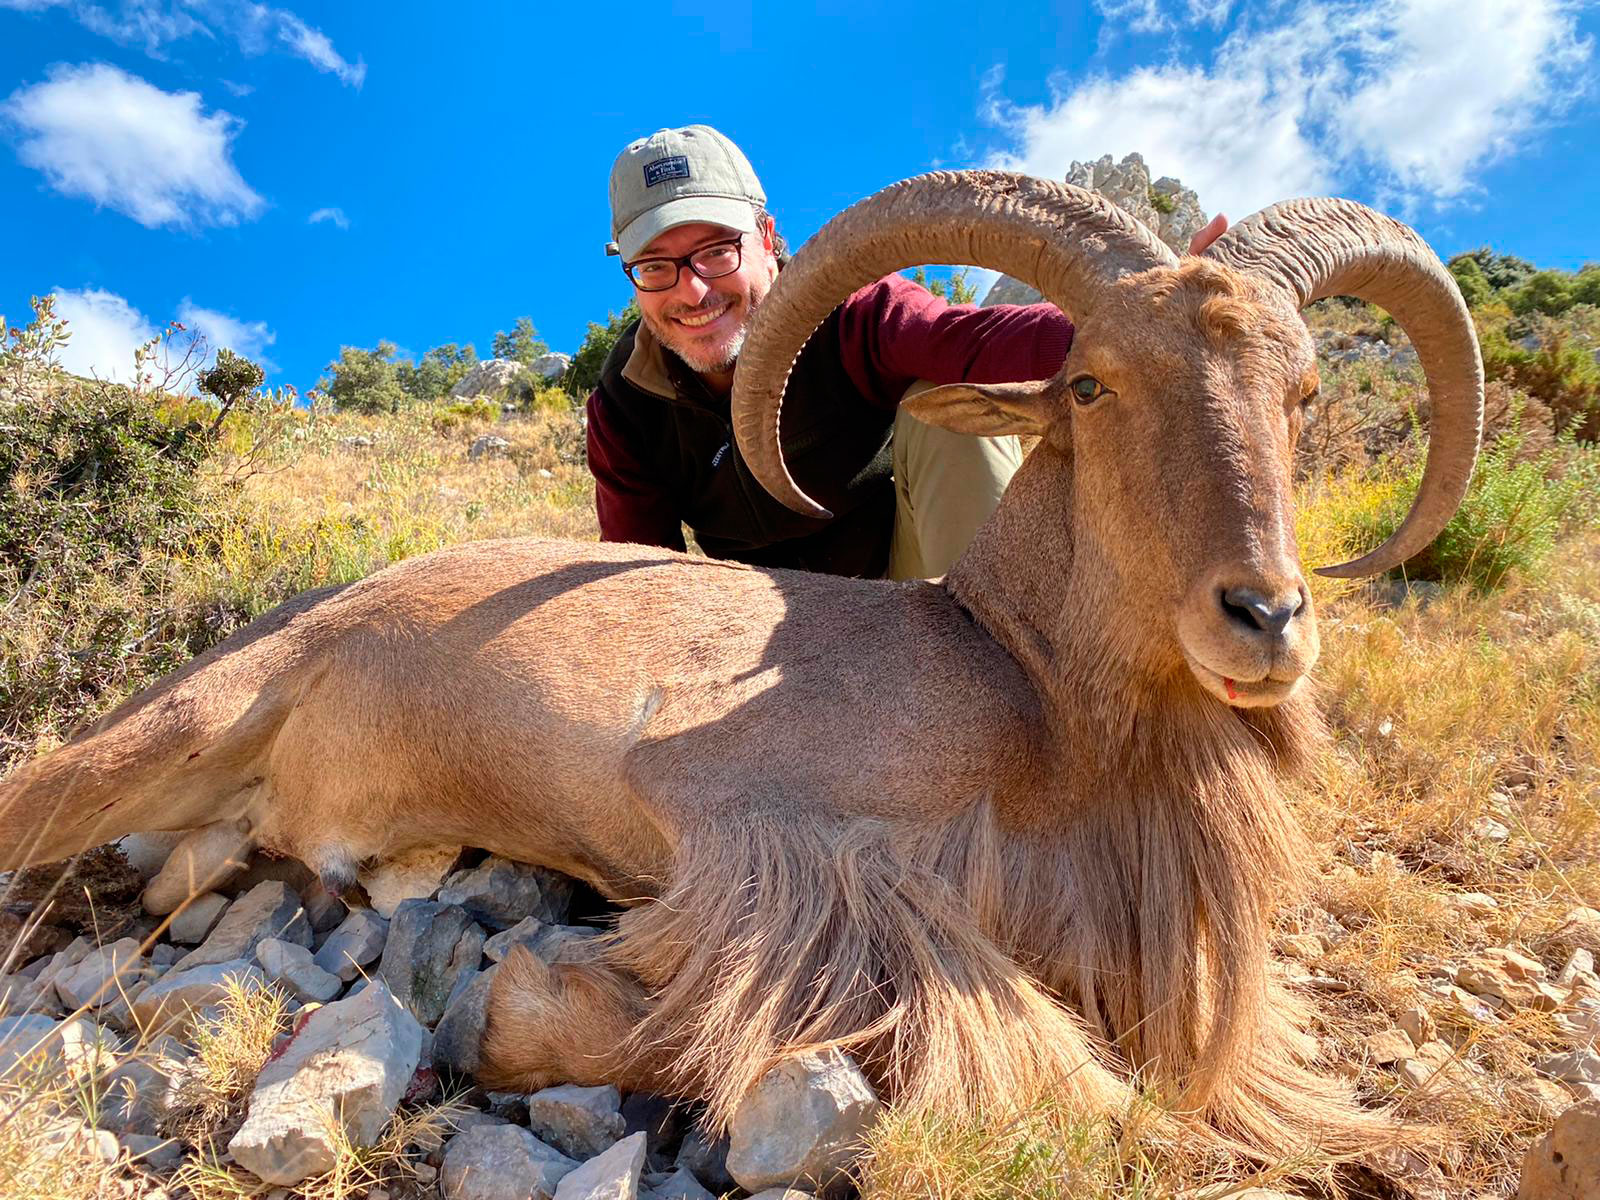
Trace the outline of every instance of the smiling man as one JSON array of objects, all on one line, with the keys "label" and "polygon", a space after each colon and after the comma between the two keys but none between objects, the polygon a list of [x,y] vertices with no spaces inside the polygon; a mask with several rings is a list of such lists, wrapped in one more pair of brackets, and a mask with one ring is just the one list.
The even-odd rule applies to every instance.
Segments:
[{"label": "smiling man", "polygon": [[783,435],[787,461],[797,482],[835,515],[824,522],[793,513],[771,498],[749,472],[732,438],[729,400],[736,363],[751,321],[788,256],[750,162],[732,142],[707,125],[657,132],[628,145],[615,161],[610,182],[612,244],[634,288],[642,319],[619,339],[588,402],[588,448],[602,538],[684,549],[684,524],[710,556],[837,574],[904,579],[943,575],[991,512],[1022,457],[1016,438],[970,438],[930,426],[897,409],[902,398],[921,379],[932,383],[1021,381],[1052,376],[1071,345],[1072,326],[1054,306],[952,306],[898,273],[857,291],[824,321],[797,359],[784,400]]}]

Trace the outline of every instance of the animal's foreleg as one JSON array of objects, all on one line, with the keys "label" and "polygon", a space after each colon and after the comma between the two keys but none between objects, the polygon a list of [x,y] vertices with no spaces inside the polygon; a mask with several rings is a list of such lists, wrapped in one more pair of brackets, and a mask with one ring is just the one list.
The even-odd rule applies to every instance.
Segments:
[{"label": "animal's foreleg", "polygon": [[591,957],[546,964],[525,947],[518,947],[501,965],[491,987],[477,1079],[494,1090],[528,1091],[565,1082],[585,1085],[614,1084],[623,1090],[666,1091],[661,1054],[621,1053],[645,1012],[649,999],[639,982]]}]

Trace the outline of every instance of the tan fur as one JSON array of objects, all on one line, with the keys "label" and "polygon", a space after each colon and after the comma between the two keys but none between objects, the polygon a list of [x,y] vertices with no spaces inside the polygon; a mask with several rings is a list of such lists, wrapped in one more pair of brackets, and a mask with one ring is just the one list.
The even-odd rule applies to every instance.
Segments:
[{"label": "tan fur", "polygon": [[[1319,726],[1303,680],[1317,653],[1310,603],[1275,642],[1242,630],[1217,600],[1225,588],[1303,589],[1290,512],[1290,464],[1311,340],[1284,298],[1222,266],[1191,262],[1122,279],[1082,325],[1060,387],[1002,396],[1016,426],[1043,433],[991,520],[944,582],[898,584],[749,569],[646,548],[516,541],[462,546],[403,563],[342,591],[293,601],[126,705],[88,736],[19,770],[0,786],[0,866],[60,856],[121,833],[243,817],[260,843],[343,879],[360,863],[425,843],[466,843],[575,874],[632,906],[597,960],[546,967],[523,955],[509,960],[493,988],[483,1076],[509,1087],[567,1078],[654,1086],[708,1097],[719,1121],[770,1063],[809,1044],[846,1045],[892,1098],[911,1108],[1003,1110],[1042,1093],[1068,1096],[1086,1112],[1117,1112],[1135,1085],[1157,1090],[1209,1136],[1279,1157],[1307,1144],[1350,1153],[1390,1130],[1298,1064],[1303,1013],[1266,972],[1267,921],[1308,858],[1278,789],[1316,744]],[[1082,372],[1101,380],[1110,398],[1078,407],[1063,384]],[[928,394],[959,425],[960,388]]]}]

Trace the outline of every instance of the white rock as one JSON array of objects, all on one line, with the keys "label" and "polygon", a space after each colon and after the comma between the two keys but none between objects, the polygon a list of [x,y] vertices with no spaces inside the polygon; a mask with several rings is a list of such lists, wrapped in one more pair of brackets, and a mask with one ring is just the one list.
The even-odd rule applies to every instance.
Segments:
[{"label": "white rock", "polygon": [[180,831],[130,834],[118,840],[116,844],[132,867],[148,882],[158,874],[170,857],[173,851],[187,835]]},{"label": "white rock", "polygon": [[522,362],[512,359],[493,358],[481,361],[467,372],[451,389],[450,396],[454,399],[471,399],[480,396],[498,396],[503,394],[527,375],[528,369]]},{"label": "white rock", "polygon": [[440,1180],[445,1200],[551,1200],[561,1179],[578,1168],[579,1164],[516,1125],[502,1124],[471,1127],[451,1140],[445,1150]]},{"label": "white rock", "polygon": [[43,1063],[53,1068],[61,1062],[61,1043],[55,1032],[58,1023],[50,1017],[33,1014],[0,1017],[0,1079],[10,1075],[19,1064]]},{"label": "white rock", "polygon": [[882,1105],[855,1063],[837,1049],[792,1058],[769,1071],[736,1108],[731,1125],[727,1170],[740,1185],[752,1192],[777,1185],[810,1184],[826,1190],[849,1169]]},{"label": "white rock", "polygon": [[424,1030],[381,982],[373,981],[359,995],[314,1010],[277,1059],[268,1063],[258,1078],[246,1120],[228,1146],[233,1159],[271,1184],[291,1185],[333,1167],[338,1153],[336,1121],[352,1145],[370,1146],[394,1112],[419,1062]]},{"label": "white rock", "polygon": [[547,381],[560,378],[570,368],[572,360],[569,355],[559,352],[550,352],[536,358],[529,364],[529,368],[534,374]]},{"label": "white rock", "polygon": [[617,1142],[604,1152],[584,1163],[561,1180],[555,1194],[555,1200],[637,1200],[640,1178],[646,1153],[646,1134],[638,1132]]},{"label": "white rock", "polygon": [[385,919],[391,918],[395,909],[403,900],[431,898],[460,855],[461,846],[428,846],[411,850],[359,873],[359,879],[367,894],[373,909]]},{"label": "white rock", "polygon": [[122,1041],[115,1033],[102,1027],[86,1017],[78,1017],[63,1021],[55,1035],[60,1039],[62,1063],[69,1074],[85,1079],[103,1077],[115,1068],[118,1053],[122,1048]]},{"label": "white rock", "polygon": [[1578,1049],[1565,1054],[1549,1056],[1538,1061],[1533,1065],[1539,1073],[1562,1082],[1600,1084],[1600,1054],[1588,1049]]},{"label": "white rock", "polygon": [[68,1008],[75,1009],[92,1004],[98,1008],[115,1010],[122,1004],[124,994],[131,993],[134,984],[139,981],[145,962],[141,954],[139,939],[129,937],[121,939],[88,954],[80,962],[64,971],[55,980],[56,993]]},{"label": "white rock", "polygon": [[198,896],[185,908],[174,916],[168,927],[168,935],[172,942],[188,945],[196,945],[204,941],[214,928],[231,903],[227,897],[215,892],[207,892]]},{"label": "white rock", "polygon": [[159,873],[150,881],[143,895],[143,905],[153,915],[165,915],[175,911],[187,897],[216,888],[243,870],[249,859],[252,840],[244,821],[219,821],[193,831],[183,838],[173,850]]},{"label": "white rock", "polygon": [[276,938],[309,946],[312,936],[297,894],[285,883],[274,880],[260,883],[233,902],[206,940],[179,960],[177,966],[184,967],[252,958],[256,947],[266,938]]},{"label": "white rock", "polygon": [[327,972],[315,965],[310,948],[269,937],[256,946],[255,958],[268,975],[286,985],[299,1000],[323,1002],[330,1000],[340,992],[342,984],[338,977]]},{"label": "white rock", "polygon": [[1592,976],[1595,972],[1595,960],[1592,952],[1585,948],[1580,947],[1573,951],[1557,976],[1556,982],[1558,986],[1570,987],[1579,982],[1586,975]]},{"label": "white rock", "polygon": [[242,960],[175,968],[142,992],[133,1002],[133,1018],[144,1031],[182,1030],[201,1009],[221,1003],[228,993],[228,980],[237,980],[247,987],[264,988],[268,983],[267,977],[253,963]]},{"label": "white rock", "polygon": [[565,1153],[581,1159],[601,1153],[621,1138],[625,1130],[625,1122],[620,1111],[621,1097],[618,1088],[610,1085],[587,1087],[569,1084],[543,1089],[530,1095],[527,1100],[530,1126],[536,1134]]}]

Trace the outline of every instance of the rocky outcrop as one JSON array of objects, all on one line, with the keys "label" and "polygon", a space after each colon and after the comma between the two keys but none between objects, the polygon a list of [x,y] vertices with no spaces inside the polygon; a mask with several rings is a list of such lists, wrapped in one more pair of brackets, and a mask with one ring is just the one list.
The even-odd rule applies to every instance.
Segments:
[{"label": "rocky outcrop", "polygon": [[[1132,153],[1116,164],[1109,154],[1092,163],[1073,161],[1066,174],[1064,182],[1099,193],[1143,222],[1178,254],[1185,254],[1190,240],[1208,221],[1196,194],[1172,177],[1163,177],[1153,182],[1141,154]],[[1040,298],[1037,290],[1009,276],[1000,276],[982,299],[981,305],[1037,303]]]}]

